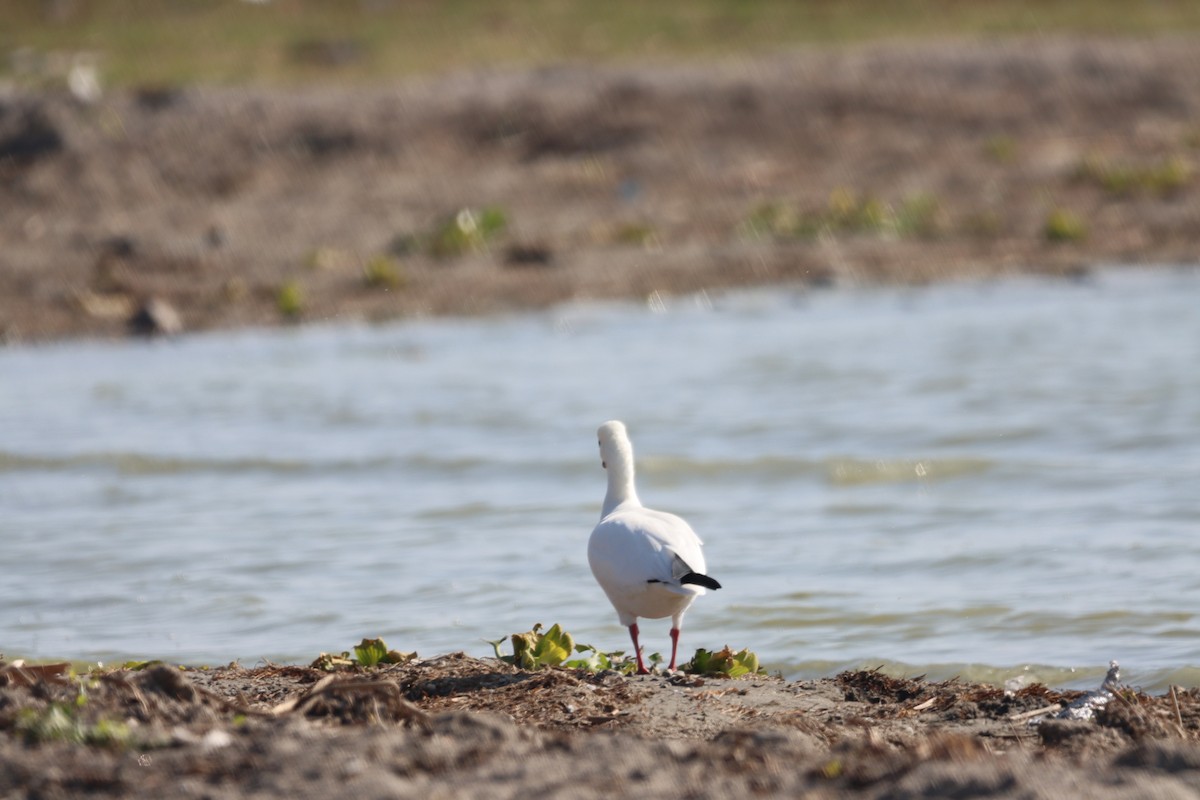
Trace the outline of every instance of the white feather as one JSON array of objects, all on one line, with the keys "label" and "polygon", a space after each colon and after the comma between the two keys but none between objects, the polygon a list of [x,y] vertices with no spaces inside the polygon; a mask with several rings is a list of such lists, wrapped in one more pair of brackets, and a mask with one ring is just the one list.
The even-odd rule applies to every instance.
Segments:
[{"label": "white feather", "polygon": [[592,572],[617,612],[621,625],[633,625],[638,617],[653,619],[671,617],[675,628],[679,628],[683,615],[696,597],[705,594],[705,587],[680,583],[680,579],[689,572],[704,574],[706,570],[701,541],[689,525],[678,516],[646,508],[640,503],[635,490],[632,448],[622,422],[610,421],[601,426],[599,433],[602,461],[608,471],[608,491],[601,520],[590,535],[588,558]]}]

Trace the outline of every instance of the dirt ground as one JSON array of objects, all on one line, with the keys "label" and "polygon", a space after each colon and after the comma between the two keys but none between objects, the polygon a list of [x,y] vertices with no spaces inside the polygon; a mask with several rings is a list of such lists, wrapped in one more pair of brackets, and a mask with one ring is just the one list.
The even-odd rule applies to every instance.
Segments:
[{"label": "dirt ground", "polygon": [[[782,282],[819,286],[971,278],[1030,271],[1079,277],[1095,264],[1200,263],[1200,49],[1193,40],[1031,40],[888,45],[770,55],[719,64],[627,69],[575,67],[433,78],[385,88],[282,90],[144,87],[84,104],[58,88],[0,88],[0,338],[12,342],[127,334],[139,309],[154,298],[175,311],[184,330],[521,310],[569,300],[626,298]],[[1058,719],[1080,693],[903,680],[863,671],[817,681],[592,674],[556,669],[533,673],[459,654],[381,668],[333,673],[297,666],[115,670],[74,682],[50,669],[0,668],[0,797],[613,797],[1193,797],[1200,792],[1200,692],[1191,689],[1153,698],[1124,687],[1090,719]],[[489,208],[501,210],[505,224],[488,236],[481,226]]]},{"label": "dirt ground", "polygon": [[252,668],[184,669],[165,665],[93,673],[80,681],[50,668],[0,667],[0,797],[167,796],[186,798],[287,797],[729,797],[762,796],[933,798],[1194,797],[1200,788],[1200,690],[1150,697],[1122,685],[1089,719],[1058,719],[1088,695],[1029,686],[1014,693],[983,685],[898,679],[867,670],[799,683],[763,676],[731,680],[678,674],[635,677],[560,669],[525,672],[499,661],[454,654],[428,660],[330,673],[308,667],[267,665]]},{"label": "dirt ground", "polygon": [[520,310],[580,299],[635,298],[778,282],[823,285],[926,281],[1027,271],[1078,276],[1097,264],[1200,262],[1200,46],[1183,37],[1147,40],[1046,39],[884,44],[764,55],[705,65],[559,68],[450,75],[384,87],[289,90],[144,87],[84,103],[57,86],[0,86],[0,336],[9,342],[126,334],[139,309],[156,299],[155,320],[187,330]]}]

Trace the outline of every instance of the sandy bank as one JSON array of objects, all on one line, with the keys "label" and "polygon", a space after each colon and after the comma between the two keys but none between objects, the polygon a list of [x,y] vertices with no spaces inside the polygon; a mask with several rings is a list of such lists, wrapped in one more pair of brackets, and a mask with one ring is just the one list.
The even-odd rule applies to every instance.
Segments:
[{"label": "sandy bank", "polygon": [[744,796],[964,797],[1185,797],[1200,789],[1200,695],[1194,689],[1152,698],[1125,686],[1088,721],[1051,719],[1082,694],[1030,686],[1013,694],[991,686],[890,678],[874,672],[844,673],[828,680],[788,682],[776,678],[702,679],[687,675],[634,677],[558,669],[526,673],[499,661],[454,655],[400,665],[329,673],[298,665],[184,670],[168,666],[94,674],[81,689],[65,680],[0,671],[0,791],[6,796],[67,797],[85,791],[96,797],[172,796],[217,798],[255,796],[457,797]]},{"label": "sandy bank", "polygon": [[[149,90],[113,93],[89,107],[53,91],[0,95],[0,329],[8,340],[125,335],[130,317],[151,297],[168,303],[186,330],[528,309],[572,299],[631,297],[778,282],[815,284],[908,283],[1025,271],[1074,274],[1098,263],[1200,262],[1200,48],[1189,38],[1136,41],[1072,40],[899,44],[800,52],[712,65],[627,69],[581,67],[443,77],[370,90]],[[503,226],[471,231],[489,207]]]}]

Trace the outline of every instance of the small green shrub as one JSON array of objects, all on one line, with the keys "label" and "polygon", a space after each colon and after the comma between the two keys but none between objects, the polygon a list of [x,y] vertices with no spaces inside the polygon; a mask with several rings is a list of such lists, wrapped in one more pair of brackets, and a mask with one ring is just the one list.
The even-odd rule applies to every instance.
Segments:
[{"label": "small green shrub", "polygon": [[385,255],[380,254],[372,257],[363,265],[363,279],[366,286],[372,288],[380,288],[387,289],[399,287],[404,283],[403,275],[399,264],[393,259]]},{"label": "small green shrub", "polygon": [[778,201],[758,205],[743,222],[741,228],[744,233],[754,237],[799,238],[812,238],[823,232],[854,234],[887,234],[928,237],[936,235],[941,229],[940,202],[934,194],[926,192],[911,195],[903,199],[897,208],[872,195],[859,195],[845,186],[832,191],[825,208],[817,212],[799,213],[790,205]]},{"label": "small green shrub", "polygon": [[443,259],[455,257],[484,249],[489,240],[507,228],[507,216],[501,207],[492,206],[479,210],[463,208],[436,226],[428,238],[427,248],[430,254],[436,258]]},{"label": "small green shrub", "polygon": [[1075,178],[1094,183],[1110,193],[1121,195],[1139,191],[1160,195],[1165,195],[1179,190],[1188,184],[1192,177],[1192,170],[1187,161],[1177,155],[1153,163],[1138,165],[1111,162],[1098,156],[1093,155],[1084,158],[1076,168]]},{"label": "small green shrub", "polygon": [[[575,643],[574,638],[557,624],[541,633],[542,625],[538,623],[534,625],[531,631],[487,642],[492,645],[497,659],[526,670],[535,670],[557,666],[594,672],[609,670],[630,674],[636,669],[636,661],[621,651],[605,653],[590,645]],[[503,655],[501,645],[509,638],[513,644],[513,655]],[[656,652],[649,657],[651,663],[659,663],[663,657]],[[580,658],[571,658],[572,653],[579,654]]]},{"label": "small green shrub", "polygon": [[416,658],[416,652],[402,652],[389,649],[383,640],[379,638],[372,639],[364,638],[359,644],[353,648],[359,666],[370,667],[380,664],[394,664],[405,663]]},{"label": "small green shrub", "polygon": [[794,208],[781,202],[767,202],[756,207],[745,220],[742,227],[746,233],[758,238],[769,236],[781,237],[792,236],[796,234],[800,220]]},{"label": "small green shrub", "polygon": [[552,625],[545,633],[541,632],[541,623],[537,623],[528,633],[513,634],[508,638],[512,640],[513,653],[510,657],[502,655],[498,646],[506,639],[491,642],[498,658],[523,669],[535,670],[548,666],[557,666],[563,664],[573,652],[575,645],[573,637],[557,624]]},{"label": "small green shrub", "polygon": [[1086,238],[1087,234],[1086,224],[1074,212],[1061,208],[1056,208],[1049,213],[1044,226],[1044,236],[1048,241],[1056,243],[1065,243],[1081,241]]},{"label": "small green shrub", "polygon": [[651,247],[658,242],[658,236],[653,226],[647,223],[639,222],[632,222],[620,225],[613,231],[612,240],[617,244],[647,247]]},{"label": "small green shrub", "polygon": [[765,670],[760,668],[757,655],[745,648],[735,653],[727,645],[724,649],[715,652],[702,649],[697,650],[692,660],[682,666],[683,671],[694,674],[734,678],[749,674],[765,674]]},{"label": "small green shrub", "polygon": [[1180,190],[1190,182],[1193,176],[1193,172],[1189,163],[1182,158],[1176,157],[1171,157],[1150,168],[1142,179],[1143,185],[1150,191],[1160,195],[1167,194]]},{"label": "small green shrub", "polygon": [[940,231],[940,205],[936,196],[928,193],[918,193],[904,199],[894,217],[894,226],[897,233],[902,236],[917,236],[927,238],[935,236]]},{"label": "small green shrub", "polygon": [[313,668],[329,672],[358,667],[370,668],[382,664],[399,664],[406,663],[418,657],[416,652],[403,652],[389,649],[384,641],[379,638],[369,639],[364,637],[359,644],[353,647],[354,657],[347,651],[339,653],[322,653],[309,665]]},{"label": "small green shrub", "polygon": [[573,637],[555,624],[543,634],[539,632],[537,626],[527,634],[515,634],[510,637],[513,645],[515,663],[525,669],[535,669],[541,666],[562,664],[573,652],[575,645]]},{"label": "small green shrub", "polygon": [[834,230],[853,232],[878,232],[886,229],[893,216],[890,209],[881,201],[870,195],[860,198],[851,190],[843,187],[834,190],[830,197],[824,217],[824,223]]},{"label": "small green shrub", "polygon": [[57,741],[105,747],[118,747],[127,743],[130,737],[130,730],[123,722],[103,719],[91,724],[79,719],[77,709],[86,704],[86,700],[81,703],[78,699],[74,705],[62,703],[52,703],[42,709],[22,709],[17,715],[15,730],[21,734],[28,744]]},{"label": "small green shrub", "polygon": [[279,288],[276,295],[276,304],[280,314],[289,319],[297,318],[303,311],[305,306],[305,298],[301,287],[296,281],[289,281]]}]

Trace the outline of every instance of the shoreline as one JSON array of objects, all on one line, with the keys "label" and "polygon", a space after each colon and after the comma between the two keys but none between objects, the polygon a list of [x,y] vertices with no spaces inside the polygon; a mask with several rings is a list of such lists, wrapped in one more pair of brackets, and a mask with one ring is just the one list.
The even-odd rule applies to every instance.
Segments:
[{"label": "shoreline", "polygon": [[1189,37],[1134,39],[1086,38],[896,43],[824,48],[704,65],[629,68],[576,66],[411,80],[386,89],[123,89],[85,106],[61,91],[8,92],[0,107],[0,339],[11,342],[123,337],[133,332],[226,330],[339,320],[371,321],[535,310],[571,301],[630,299],[777,284],[824,286],[904,285],[1020,274],[1080,276],[1101,265],[1200,264],[1200,87],[1186,77],[1200,71],[1200,51]]},{"label": "shoreline", "polygon": [[[0,667],[0,790],[58,797],[83,789],[102,797],[138,797],[169,788],[178,797],[319,796],[349,789],[359,796],[524,796],[557,792],[587,797],[651,793],[714,797],[750,792],[762,796],[935,797],[956,793],[1008,797],[1185,795],[1200,785],[1200,689],[1149,696],[1118,683],[1102,705],[1083,692],[1057,692],[1035,684],[1012,692],[978,683],[893,678],[866,669],[808,682],[760,676],[724,679],[679,674],[640,676],[555,668],[526,672],[494,659],[476,659],[459,653],[379,667],[323,670],[298,665],[185,669],[159,664],[94,673],[79,683],[50,668],[39,674]],[[1090,704],[1090,718],[1067,719],[1066,709]]]}]

